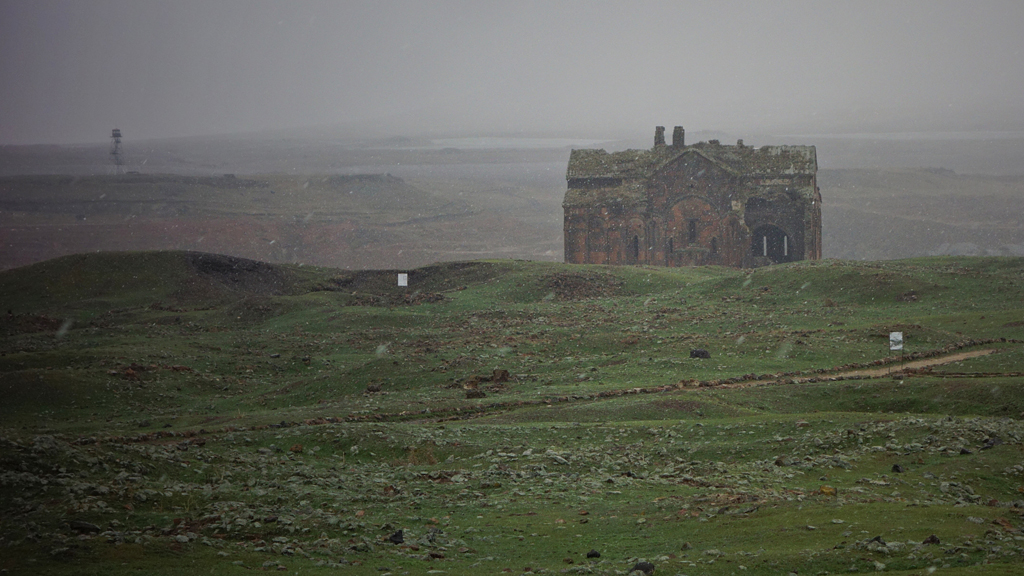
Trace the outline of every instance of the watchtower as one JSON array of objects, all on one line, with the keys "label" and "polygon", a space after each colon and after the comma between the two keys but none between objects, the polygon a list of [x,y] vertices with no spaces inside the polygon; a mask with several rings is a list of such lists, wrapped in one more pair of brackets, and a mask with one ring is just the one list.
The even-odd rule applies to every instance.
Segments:
[{"label": "watchtower", "polygon": [[111,138],[110,153],[113,169],[113,173],[116,175],[120,175],[125,173],[123,153],[122,152],[121,141],[122,135],[119,128],[112,129]]}]

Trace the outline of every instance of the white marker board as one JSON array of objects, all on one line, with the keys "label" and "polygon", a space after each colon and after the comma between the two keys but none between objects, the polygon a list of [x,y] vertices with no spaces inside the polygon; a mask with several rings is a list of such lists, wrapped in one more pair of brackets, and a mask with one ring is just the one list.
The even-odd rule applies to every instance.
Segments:
[{"label": "white marker board", "polygon": [[903,350],[904,337],[902,332],[891,332],[889,337],[890,349],[892,351]]},{"label": "white marker board", "polygon": [[397,285],[400,287],[408,287],[408,273],[398,273],[397,278]]}]

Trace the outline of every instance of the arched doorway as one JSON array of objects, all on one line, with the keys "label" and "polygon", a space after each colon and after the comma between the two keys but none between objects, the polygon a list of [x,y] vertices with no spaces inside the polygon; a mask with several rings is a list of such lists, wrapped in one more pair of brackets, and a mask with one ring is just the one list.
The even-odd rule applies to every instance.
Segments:
[{"label": "arched doorway", "polygon": [[756,257],[760,256],[769,258],[774,263],[780,263],[794,261],[798,259],[794,253],[794,248],[791,238],[781,228],[771,225],[765,225],[756,229],[752,235],[751,254]]}]

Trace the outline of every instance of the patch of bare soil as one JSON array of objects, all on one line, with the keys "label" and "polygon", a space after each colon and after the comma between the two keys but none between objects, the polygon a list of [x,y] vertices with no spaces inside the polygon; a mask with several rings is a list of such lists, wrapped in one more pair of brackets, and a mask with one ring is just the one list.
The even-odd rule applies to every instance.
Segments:
[{"label": "patch of bare soil", "polygon": [[430,303],[442,302],[448,299],[442,294],[438,293],[422,292],[417,291],[411,294],[353,294],[352,299],[345,305],[356,306],[385,307],[408,306]]},{"label": "patch of bare soil", "polygon": [[623,285],[622,280],[610,275],[593,272],[561,272],[546,276],[541,280],[545,288],[554,292],[556,298],[561,301],[571,301],[594,298],[617,296]]},{"label": "patch of bare soil", "polygon": [[41,315],[27,314],[18,314],[8,313],[0,316],[0,334],[7,335],[42,332],[55,332],[59,330],[63,323],[63,321],[59,319]]},{"label": "patch of bare soil", "polygon": [[197,275],[233,292],[243,292],[259,295],[280,295],[288,293],[292,287],[292,277],[279,267],[264,262],[224,255],[195,252],[189,252],[186,256],[187,263]]}]

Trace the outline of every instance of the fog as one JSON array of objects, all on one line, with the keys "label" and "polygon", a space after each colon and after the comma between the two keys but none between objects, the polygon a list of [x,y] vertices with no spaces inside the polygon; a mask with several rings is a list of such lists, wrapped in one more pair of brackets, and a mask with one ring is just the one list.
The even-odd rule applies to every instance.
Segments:
[{"label": "fog", "polygon": [[903,2],[470,2],[64,1],[3,1],[0,5],[0,144],[105,142],[114,126],[136,139],[301,129],[326,134],[421,134],[454,137],[488,134],[529,134],[603,138],[646,131],[656,124],[684,124],[691,130],[800,134],[1005,131],[1024,128],[1023,2]]}]

